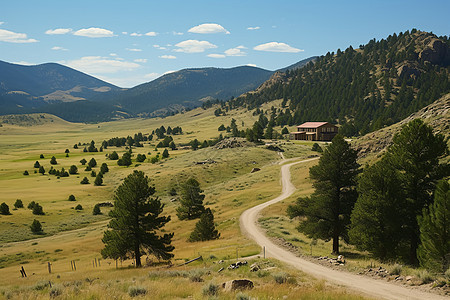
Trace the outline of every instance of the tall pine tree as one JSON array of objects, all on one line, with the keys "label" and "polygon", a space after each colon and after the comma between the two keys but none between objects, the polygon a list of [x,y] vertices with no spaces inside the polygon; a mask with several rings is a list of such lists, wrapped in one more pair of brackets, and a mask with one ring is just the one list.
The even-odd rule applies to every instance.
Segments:
[{"label": "tall pine tree", "polygon": [[124,179],[123,183],[116,189],[114,207],[110,213],[111,220],[108,226],[109,230],[105,231],[102,240],[106,247],[101,251],[103,258],[121,259],[134,258],[136,267],[141,267],[141,255],[153,255],[159,259],[167,260],[173,257],[172,252],[174,248],[171,244],[173,233],[167,234],[160,234],[160,230],[166,223],[170,221],[170,216],[160,216],[163,211],[164,206],[158,198],[151,197],[155,192],[155,188],[149,184],[150,179],[141,171],[135,171]]},{"label": "tall pine tree", "polygon": [[356,161],[357,154],[344,139],[342,135],[337,135],[326,149],[318,164],[310,168],[310,177],[314,181],[313,185],[315,190],[310,198],[299,198],[296,204],[288,207],[288,213],[291,218],[298,216],[307,217],[300,224],[297,229],[312,238],[333,239],[333,254],[339,254],[339,237],[348,242],[348,226],[350,222],[350,215],[357,198],[356,187],[356,176],[359,171],[359,166]]},{"label": "tall pine tree", "polygon": [[212,212],[208,207],[202,214],[199,221],[196,223],[194,231],[191,234],[189,240],[191,242],[200,241],[204,241],[216,239],[220,238],[220,234],[215,228],[214,220],[214,216]]},{"label": "tall pine tree", "polygon": [[430,269],[442,272],[443,274],[450,266],[450,186],[448,181],[444,179],[439,182],[436,188],[434,199],[434,203],[430,205],[428,209],[424,208],[422,216],[417,219],[420,227],[420,236],[421,244],[418,249],[418,257],[421,265]]},{"label": "tall pine tree", "polygon": [[177,215],[180,220],[189,219],[187,220],[194,219],[200,217],[204,210],[203,201],[206,196],[200,193],[204,192],[200,189],[200,183],[194,178],[190,178],[185,182],[181,186],[181,194],[180,205],[177,209]]}]

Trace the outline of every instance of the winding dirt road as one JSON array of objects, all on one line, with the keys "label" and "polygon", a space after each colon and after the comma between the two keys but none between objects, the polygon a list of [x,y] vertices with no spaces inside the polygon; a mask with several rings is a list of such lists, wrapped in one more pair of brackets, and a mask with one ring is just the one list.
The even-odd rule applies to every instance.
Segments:
[{"label": "winding dirt road", "polygon": [[[282,191],[281,195],[269,201],[244,211],[240,218],[240,227],[242,232],[248,237],[252,239],[262,247],[265,246],[266,256],[277,259],[314,276],[314,277],[338,284],[373,297],[385,299],[449,299],[449,298],[417,290],[410,289],[402,286],[358,275],[343,271],[338,271],[303,259],[297,256],[272,242],[257,225],[258,216],[261,211],[268,206],[283,200],[293,194],[296,189],[290,181],[290,166],[311,161],[318,158],[314,158],[282,165],[281,170],[281,175]],[[285,159],[280,163],[286,163]]]}]

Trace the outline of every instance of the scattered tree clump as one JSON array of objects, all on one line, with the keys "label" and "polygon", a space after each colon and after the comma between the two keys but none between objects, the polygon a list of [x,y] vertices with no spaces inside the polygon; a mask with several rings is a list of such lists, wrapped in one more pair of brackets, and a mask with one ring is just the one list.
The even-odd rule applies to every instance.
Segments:
[{"label": "scattered tree clump", "polygon": [[146,155],[144,154],[137,154],[136,159],[137,162],[144,162],[146,159]]},{"label": "scattered tree clump", "polygon": [[132,163],[131,157],[131,153],[130,152],[126,152],[121,156],[123,157],[118,160],[118,165],[121,166],[130,166]]},{"label": "scattered tree clump", "polygon": [[119,158],[119,157],[116,151],[114,151],[108,155],[108,158],[111,160],[118,160]]},{"label": "scattered tree clump", "polygon": [[23,203],[21,199],[17,199],[15,203],[14,202],[14,206],[17,210],[18,208],[22,208],[24,207]]},{"label": "scattered tree clump", "polygon": [[0,203],[0,214],[3,215],[9,215],[11,214],[10,212],[9,207],[4,201],[1,205]]},{"label": "scattered tree clump", "polygon": [[33,205],[32,212],[35,215],[45,215],[44,211],[43,213],[43,207],[38,203],[36,203]]}]

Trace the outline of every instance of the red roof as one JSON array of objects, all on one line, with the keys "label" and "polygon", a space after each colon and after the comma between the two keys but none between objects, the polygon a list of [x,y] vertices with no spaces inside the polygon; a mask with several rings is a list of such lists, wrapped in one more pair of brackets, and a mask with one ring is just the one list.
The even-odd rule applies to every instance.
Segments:
[{"label": "red roof", "polygon": [[297,126],[297,128],[317,128],[326,124],[328,124],[328,122],[306,122],[301,125]]}]

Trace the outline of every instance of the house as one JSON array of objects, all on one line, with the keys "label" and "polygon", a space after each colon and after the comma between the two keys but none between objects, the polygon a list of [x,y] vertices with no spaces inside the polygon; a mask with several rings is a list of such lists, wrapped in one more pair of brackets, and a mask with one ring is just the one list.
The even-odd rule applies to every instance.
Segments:
[{"label": "house", "polygon": [[327,122],[306,122],[301,125],[297,126],[297,132],[290,132],[290,138],[294,140],[300,140],[321,141],[330,141],[336,136],[338,132],[338,128],[334,125]]}]

